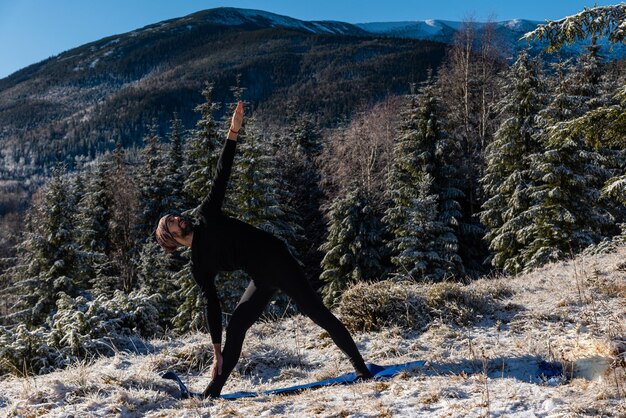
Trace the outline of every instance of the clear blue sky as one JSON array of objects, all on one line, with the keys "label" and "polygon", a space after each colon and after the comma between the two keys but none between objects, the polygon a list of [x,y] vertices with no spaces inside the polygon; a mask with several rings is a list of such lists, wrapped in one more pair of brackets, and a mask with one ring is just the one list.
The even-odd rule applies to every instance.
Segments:
[{"label": "clear blue sky", "polygon": [[586,6],[616,4],[620,1],[546,0],[316,0],[242,0],[220,1],[198,0],[0,0],[0,79],[19,69],[74,47],[112,35],[127,32],[152,23],[189,14],[201,10],[223,6],[260,9],[304,20],[335,20],[353,23],[436,19],[459,20],[469,16],[480,22],[492,16],[494,20],[506,20],[516,18],[536,20],[556,19],[576,13]]}]

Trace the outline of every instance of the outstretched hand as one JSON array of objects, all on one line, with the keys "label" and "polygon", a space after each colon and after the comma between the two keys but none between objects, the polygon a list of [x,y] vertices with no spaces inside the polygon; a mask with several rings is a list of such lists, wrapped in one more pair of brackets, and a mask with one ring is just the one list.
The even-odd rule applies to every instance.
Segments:
[{"label": "outstretched hand", "polygon": [[244,109],[242,101],[238,101],[237,107],[236,108],[233,114],[230,127],[230,130],[236,133],[239,131],[243,122]]}]

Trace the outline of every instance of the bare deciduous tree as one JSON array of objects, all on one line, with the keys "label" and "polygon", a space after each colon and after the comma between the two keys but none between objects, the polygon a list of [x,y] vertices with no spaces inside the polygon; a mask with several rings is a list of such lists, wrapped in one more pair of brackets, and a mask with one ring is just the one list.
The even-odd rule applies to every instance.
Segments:
[{"label": "bare deciduous tree", "polygon": [[327,198],[331,202],[334,197],[347,191],[350,186],[355,183],[360,185],[367,193],[375,205],[382,206],[384,199],[385,180],[390,167],[394,141],[399,124],[401,104],[404,99],[398,96],[391,96],[382,102],[359,114],[346,126],[324,132],[324,147],[318,161],[322,174],[322,185],[328,192]]},{"label": "bare deciduous tree", "polygon": [[439,71],[438,83],[441,92],[446,114],[445,129],[451,136],[461,144],[464,152],[464,169],[469,180],[466,192],[468,215],[472,216],[480,207],[478,180],[483,170],[483,150],[491,140],[495,127],[495,115],[492,109],[499,96],[498,75],[505,66],[502,43],[497,35],[495,22],[484,23],[479,33],[477,30],[478,24],[467,18],[458,32],[444,62]]},{"label": "bare deciduous tree", "polygon": [[111,210],[110,231],[112,251],[110,257],[119,275],[121,289],[129,293],[134,285],[136,268],[134,251],[137,240],[136,231],[138,207],[139,207],[137,187],[134,183],[133,178],[125,164],[123,151],[118,147],[113,155],[113,171],[109,179],[108,191],[111,201]]}]

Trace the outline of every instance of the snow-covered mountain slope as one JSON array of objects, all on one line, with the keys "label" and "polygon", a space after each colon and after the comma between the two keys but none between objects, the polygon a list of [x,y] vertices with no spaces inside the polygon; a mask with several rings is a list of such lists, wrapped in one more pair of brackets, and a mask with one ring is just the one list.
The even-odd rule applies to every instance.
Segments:
[{"label": "snow-covered mountain slope", "polygon": [[164,21],[139,29],[135,32],[162,30],[171,30],[182,26],[189,30],[193,29],[193,25],[199,22],[225,26],[255,26],[261,28],[282,27],[305,31],[310,33],[331,34],[368,35],[366,31],[350,23],[335,21],[305,21],[283,15],[261,10],[226,7],[220,7],[202,11],[183,17]]},{"label": "snow-covered mountain slope", "polygon": [[[208,383],[212,358],[209,334],[200,334],[147,341],[137,349],[144,355],[121,351],[113,357],[97,359],[41,376],[0,378],[0,415],[61,417],[74,416],[171,417],[211,416],[352,417],[464,417],[499,416],[516,417],[625,416],[624,390],[626,379],[623,346],[626,335],[626,262],[626,246],[611,254],[580,256],[572,260],[552,264],[530,273],[514,277],[481,279],[464,287],[471,293],[489,293],[498,299],[493,311],[484,313],[473,325],[456,326],[444,321],[445,313],[419,329],[404,329],[391,325],[379,331],[353,333],[366,361],[381,364],[394,364],[425,359],[424,367],[401,373],[392,379],[310,390],[294,395],[265,395],[237,400],[177,400],[172,396],[178,392],[176,384],[160,377],[164,371],[174,370],[181,374],[191,390],[202,391]],[[298,315],[279,321],[258,322],[250,330],[244,344],[242,356],[223,392],[260,391],[328,378],[351,370],[349,363],[327,334],[305,317]],[[537,378],[538,363],[541,359],[565,366],[565,376],[548,379]]]},{"label": "snow-covered mountain slope", "polygon": [[[424,21],[387,22],[356,23],[355,26],[373,34],[395,37],[437,41],[445,43],[451,43],[456,33],[463,28],[464,22],[441,20],[426,20]],[[511,55],[515,56],[520,49],[528,47],[528,43],[519,39],[526,33],[531,31],[544,22],[521,19],[513,19],[505,21],[493,22],[495,32]],[[598,41],[602,47],[602,52],[606,57],[615,58],[626,56],[626,46],[621,44],[611,47],[605,38]],[[561,54],[565,56],[578,54],[590,42],[586,41],[563,47]],[[484,22],[472,22],[475,33],[475,39],[479,40],[488,23]],[[530,46],[536,53],[547,45],[539,42],[531,42]]]},{"label": "snow-covered mountain slope", "polygon": [[[450,21],[444,20],[427,20],[423,21],[389,22],[356,23],[356,26],[361,28],[368,32],[377,34],[418,39],[433,40],[444,42],[451,42],[454,36],[463,26],[463,22]],[[510,33],[509,37],[519,39],[523,34],[536,28],[541,22],[517,19],[506,21],[494,22],[495,28],[499,31],[503,30]],[[478,37],[488,23],[482,22],[473,22]]]}]

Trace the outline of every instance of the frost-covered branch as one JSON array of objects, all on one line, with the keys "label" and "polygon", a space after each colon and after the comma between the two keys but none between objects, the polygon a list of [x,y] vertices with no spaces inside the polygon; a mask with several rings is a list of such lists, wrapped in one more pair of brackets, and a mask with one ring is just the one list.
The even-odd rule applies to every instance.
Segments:
[{"label": "frost-covered branch", "polygon": [[623,145],[624,137],[626,130],[626,85],[617,91],[616,98],[621,103],[611,106],[604,106],[588,112],[579,117],[563,123],[553,126],[550,130],[550,136],[554,139],[564,138],[570,135],[583,135],[589,142],[596,143],[602,141],[605,145],[609,145],[613,144],[618,146]]},{"label": "frost-covered branch", "polygon": [[623,2],[619,4],[590,8],[586,8],[577,14],[554,21],[547,20],[545,24],[540,25],[533,31],[527,33],[521,38],[529,42],[533,40],[548,41],[547,51],[552,52],[559,50],[565,43],[570,44],[576,41],[585,39],[589,36],[601,37],[606,36],[611,43],[626,42],[626,3]]}]

